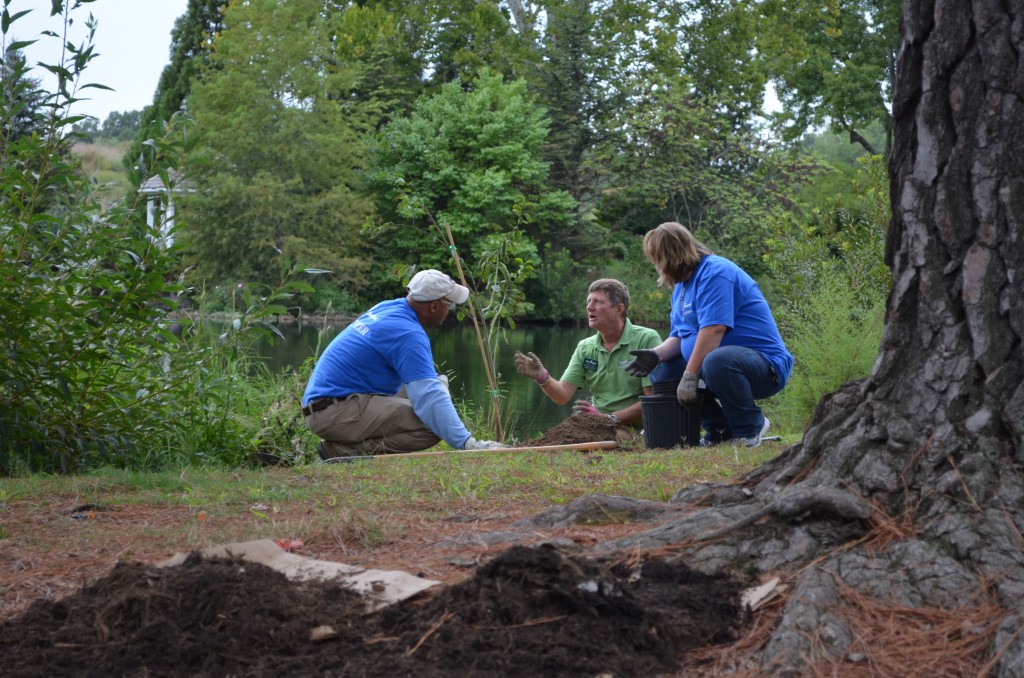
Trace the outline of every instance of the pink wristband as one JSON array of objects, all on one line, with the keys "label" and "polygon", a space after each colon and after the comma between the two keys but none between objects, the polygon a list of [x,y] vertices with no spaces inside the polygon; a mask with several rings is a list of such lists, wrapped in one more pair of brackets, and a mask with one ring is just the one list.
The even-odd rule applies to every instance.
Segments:
[{"label": "pink wristband", "polygon": [[543,376],[535,380],[537,384],[542,386],[548,382],[550,376],[548,371],[544,368]]}]

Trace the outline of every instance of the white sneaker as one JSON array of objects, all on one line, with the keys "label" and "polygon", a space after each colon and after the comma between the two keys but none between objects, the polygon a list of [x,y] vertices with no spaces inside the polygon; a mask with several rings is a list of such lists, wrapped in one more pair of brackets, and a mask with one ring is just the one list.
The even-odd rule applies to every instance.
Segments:
[{"label": "white sneaker", "polygon": [[741,444],[746,447],[751,448],[760,446],[762,439],[768,431],[770,427],[770,423],[767,417],[764,417],[764,421],[760,431],[754,438],[745,438],[741,439]]}]

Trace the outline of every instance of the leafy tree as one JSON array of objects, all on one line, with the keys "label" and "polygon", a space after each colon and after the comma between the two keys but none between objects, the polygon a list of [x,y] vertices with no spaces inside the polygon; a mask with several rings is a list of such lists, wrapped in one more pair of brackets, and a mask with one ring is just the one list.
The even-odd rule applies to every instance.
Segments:
[{"label": "leafy tree", "polygon": [[[862,172],[864,162],[873,157],[860,146],[850,144],[847,138],[827,130],[809,134],[800,140],[798,147],[821,167],[822,172],[816,175],[813,181],[803,182],[798,188],[795,199],[799,212],[805,216],[804,225],[814,223],[806,219],[826,207],[844,201],[857,202],[856,187],[863,183],[859,177]],[[864,133],[874,147],[883,148],[885,134],[880,124],[873,124]]]},{"label": "leafy tree", "polygon": [[420,93],[435,92],[443,84],[457,78],[470,79],[478,69],[485,66],[508,75],[514,74],[524,61],[523,40],[513,32],[499,2],[492,0],[404,0],[369,0],[332,6],[324,14],[328,29],[334,34],[331,62],[337,76],[338,96],[376,104],[382,124],[395,115],[406,115]]},{"label": "leafy tree", "polygon": [[72,131],[78,135],[80,139],[91,143],[99,139],[112,142],[123,141],[129,141],[135,138],[139,131],[141,111],[111,111],[101,125],[96,119],[90,116],[72,126]]},{"label": "leafy tree", "polygon": [[101,134],[104,138],[117,141],[132,140],[140,129],[141,111],[136,110],[123,112],[115,111],[110,112],[102,124]]},{"label": "leafy tree", "polygon": [[[686,2],[680,25],[683,67],[699,95],[708,96],[729,110],[738,124],[746,124],[761,115],[765,85],[771,82],[783,108],[770,116],[785,141],[794,141],[810,130],[826,126],[872,153],[887,154],[892,141],[892,124],[889,109],[896,59],[897,30],[902,0],[867,0],[815,2],[808,0],[694,0]],[[882,147],[866,132],[873,125],[880,125],[884,131]]]},{"label": "leafy tree", "polygon": [[[690,0],[680,3],[680,12],[676,17],[679,35],[673,50],[679,63],[679,71],[685,74],[692,85],[695,98],[714,105],[718,113],[726,115],[737,129],[748,127],[752,121],[762,116],[765,92],[768,76],[754,49],[765,31],[772,30],[755,10],[756,3],[748,3],[744,0]],[[667,74],[671,72],[663,69],[660,73]]]},{"label": "leafy tree", "polygon": [[424,88],[422,76],[424,66],[418,39],[420,31],[415,27],[422,21],[418,14],[410,15],[416,8],[414,3],[379,1],[348,4],[345,8],[334,8],[324,15],[324,29],[330,33],[333,48],[325,57],[324,71],[331,75],[326,87],[327,97],[349,102],[358,102],[374,118],[377,125],[382,127],[393,115],[406,115]]},{"label": "leafy tree", "polygon": [[[772,0],[750,4],[749,10],[756,13],[762,24],[755,43],[782,104],[782,111],[774,115],[787,139],[795,139],[811,128],[828,124],[832,130],[845,135],[870,153],[888,155],[892,142],[892,122],[889,107],[895,70],[901,0],[868,0],[817,2],[802,0]],[[876,148],[865,131],[873,124],[881,124],[884,131],[884,147]]]},{"label": "leafy tree", "polygon": [[681,67],[675,25],[681,18],[678,2],[639,2],[632,0],[573,0],[565,2],[508,3],[515,27],[528,47],[519,70],[550,119],[550,131],[543,158],[551,164],[551,185],[568,192],[578,204],[573,226],[552,235],[556,248],[567,247],[575,260],[602,255],[611,240],[601,210],[603,193],[610,183],[611,159],[624,148],[614,121],[627,117],[638,96],[636,86],[660,73],[677,73]]},{"label": "leafy tree", "polygon": [[[181,204],[182,239],[189,261],[216,283],[230,278],[268,282],[278,279],[279,256],[335,271],[334,280],[353,294],[359,293],[369,263],[359,232],[373,205],[361,195],[359,169],[365,164],[362,138],[369,133],[360,104],[324,95],[336,73],[318,66],[331,63],[331,35],[325,28],[319,0],[267,1],[232,5],[224,15],[224,29],[217,38],[202,77],[194,82],[188,105],[203,135],[202,147],[191,155],[189,174],[198,189]],[[252,53],[253,42],[262,45],[259,54]]]},{"label": "leafy tree", "polygon": [[728,113],[719,113],[691,92],[685,81],[672,86],[654,87],[625,124],[623,136],[629,140],[628,150],[617,157],[618,184],[605,200],[605,213],[622,227],[642,234],[662,221],[676,221],[685,225],[710,246],[736,261],[753,275],[766,272],[761,256],[769,218],[791,205],[793,186],[814,170],[805,160],[781,153],[749,131],[736,131]]},{"label": "leafy tree", "polygon": [[525,36],[514,33],[501,3],[495,0],[428,0],[421,4],[421,11],[426,19],[419,40],[427,78],[434,87],[457,80],[469,80],[484,67],[512,78],[522,74],[518,70],[527,56]]},{"label": "leafy tree", "polygon": [[79,139],[87,143],[93,143],[101,133],[100,123],[94,117],[90,116],[85,119],[72,125],[71,131],[76,134]]},{"label": "leafy tree", "polygon": [[613,78],[613,60],[608,45],[611,29],[595,15],[591,0],[573,0],[565,3],[551,3],[546,12],[546,23],[536,58],[529,71],[535,94],[545,107],[551,122],[543,156],[551,165],[550,179],[553,186],[567,192],[577,203],[577,213],[571,227],[553,234],[556,245],[567,247],[576,259],[595,254],[603,248],[607,233],[596,224],[595,214],[603,169],[595,160],[595,148],[607,138],[607,129],[603,123],[612,116],[616,93],[608,84]]},{"label": "leafy tree", "polygon": [[469,243],[470,251],[459,252],[472,264],[480,253],[478,246],[488,235],[509,231],[521,223],[533,242],[547,240],[572,221],[574,203],[564,191],[552,190],[548,184],[548,165],[538,157],[548,129],[544,113],[527,94],[523,80],[505,83],[500,75],[484,71],[471,82],[453,82],[443,86],[439,94],[419,100],[409,117],[392,121],[382,132],[375,156],[378,170],[376,184],[381,214],[390,215],[397,224],[386,227],[387,239],[379,239],[382,256],[393,262],[403,262],[445,268],[449,255],[446,243],[433,237],[428,220],[450,225],[456,243]]}]

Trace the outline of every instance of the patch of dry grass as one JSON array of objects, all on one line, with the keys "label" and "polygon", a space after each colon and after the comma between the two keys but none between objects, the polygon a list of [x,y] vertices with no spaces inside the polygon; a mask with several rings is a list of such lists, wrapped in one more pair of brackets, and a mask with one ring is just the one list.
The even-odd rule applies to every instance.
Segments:
[{"label": "patch of dry grass", "polygon": [[78,142],[72,146],[72,153],[79,158],[83,172],[87,175],[92,175],[99,171],[119,171],[123,173],[122,159],[129,146],[128,142],[119,142],[115,144],[102,144]]},{"label": "patch of dry grass", "polygon": [[127,172],[122,164],[122,159],[128,147],[128,142],[119,142],[115,144],[94,144],[78,142],[72,147],[72,151],[80,160],[82,174],[91,180],[101,204],[107,207],[113,202],[126,196],[130,188]]}]

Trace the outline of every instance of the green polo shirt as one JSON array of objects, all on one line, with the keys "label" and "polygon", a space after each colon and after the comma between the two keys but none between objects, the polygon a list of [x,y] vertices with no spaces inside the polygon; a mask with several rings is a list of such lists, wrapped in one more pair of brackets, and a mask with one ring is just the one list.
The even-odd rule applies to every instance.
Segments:
[{"label": "green polo shirt", "polygon": [[628,353],[632,350],[655,348],[663,341],[654,329],[633,325],[627,318],[621,339],[611,352],[604,349],[599,334],[580,340],[560,380],[590,391],[594,406],[604,415],[635,404],[643,393],[643,388],[650,385],[650,379],[630,376],[623,368],[635,358]]}]

